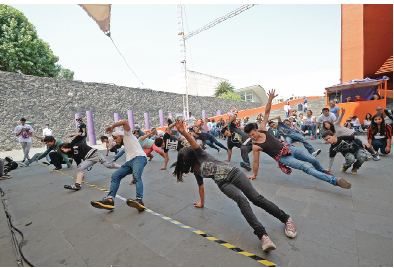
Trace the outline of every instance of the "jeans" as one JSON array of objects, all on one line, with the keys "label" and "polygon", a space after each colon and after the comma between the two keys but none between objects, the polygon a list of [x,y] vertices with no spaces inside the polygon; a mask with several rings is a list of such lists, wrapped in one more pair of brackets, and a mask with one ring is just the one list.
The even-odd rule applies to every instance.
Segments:
[{"label": "jeans", "polygon": [[345,162],[343,165],[344,168],[347,169],[352,165],[353,165],[353,168],[360,168],[361,166],[366,160],[368,156],[367,152],[363,149],[359,149],[355,154],[349,153],[346,154],[345,158]]},{"label": "jeans", "polygon": [[314,124],[312,124],[308,126],[306,125],[302,125],[301,128],[302,131],[309,130],[311,131],[313,137],[314,136],[315,136],[316,129],[316,125]]},{"label": "jeans", "polygon": [[32,158],[25,162],[26,165],[30,165],[31,163],[35,162],[35,160],[42,154],[40,153],[36,153]]},{"label": "jeans", "polygon": [[387,146],[387,139],[373,139],[372,142],[372,146],[376,152],[379,152],[379,148],[382,154],[389,154],[387,153],[386,153],[385,149]]},{"label": "jeans", "polygon": [[286,118],[290,117],[289,116],[289,112],[286,112]]},{"label": "jeans", "polygon": [[143,188],[142,175],[144,168],[147,163],[147,158],[144,156],[138,156],[128,161],[124,164],[112,174],[111,179],[111,184],[109,193],[107,198],[111,198],[114,200],[120,184],[120,181],[126,176],[133,173],[133,178],[136,185],[136,197],[143,199]]},{"label": "jeans", "polygon": [[[337,179],[339,178],[323,173],[324,169],[319,162],[317,158],[308,153],[304,150],[300,148],[297,148],[293,146],[289,146],[289,148],[292,152],[292,155],[286,156],[281,156],[278,161],[285,165],[302,171],[315,177],[319,179],[327,182],[337,187]],[[306,163],[304,162],[308,162],[313,165],[313,167]]]},{"label": "jeans", "polygon": [[258,220],[253,212],[248,199],[255,205],[263,209],[270,214],[277,218],[282,222],[285,223],[289,217],[289,216],[277,206],[256,191],[251,182],[245,174],[237,168],[234,172],[229,174],[230,177],[225,180],[219,187],[221,191],[236,202],[246,220],[249,224],[254,230],[254,234],[258,236],[260,240],[264,234],[267,234],[265,228]]},{"label": "jeans", "polygon": [[122,156],[125,152],[125,150],[123,147],[114,158],[114,160],[116,160]]},{"label": "jeans", "polygon": [[224,149],[227,151],[228,150],[224,145],[217,141],[215,137],[209,133],[208,134],[208,139],[206,140],[206,144],[210,146],[210,147],[215,149],[217,150],[220,149],[213,144],[215,144]]},{"label": "jeans", "polygon": [[50,155],[51,152],[54,152],[54,150],[52,150],[49,152],[48,153],[46,156],[47,162],[50,163],[51,162]]},{"label": "jeans", "polygon": [[29,153],[31,146],[31,142],[20,142],[24,153],[23,161],[30,159],[29,154]]},{"label": "jeans", "polygon": [[241,145],[240,150],[241,148],[241,156],[243,160],[243,162],[244,162],[250,165],[249,157],[248,155],[252,150],[252,144],[248,144],[250,145]]},{"label": "jeans", "polygon": [[286,143],[290,144],[294,141],[297,141],[302,142],[304,146],[311,155],[315,150],[313,147],[306,139],[302,134],[297,134],[293,133],[288,136],[286,136]]},{"label": "jeans", "polygon": [[359,131],[359,126],[354,126],[354,129],[356,132]]}]

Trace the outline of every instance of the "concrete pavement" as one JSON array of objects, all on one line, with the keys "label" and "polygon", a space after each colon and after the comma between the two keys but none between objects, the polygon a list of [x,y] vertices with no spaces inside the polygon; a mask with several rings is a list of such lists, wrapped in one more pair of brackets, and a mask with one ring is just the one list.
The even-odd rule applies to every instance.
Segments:
[{"label": "concrete pavement", "polygon": [[[341,189],[296,170],[289,176],[279,170],[275,161],[266,155],[261,155],[259,175],[252,183],[257,190],[291,216],[299,233],[295,239],[288,239],[284,233],[284,225],[261,209],[252,205],[255,214],[265,227],[277,249],[268,253],[261,252],[261,244],[240,212],[236,204],[222,193],[211,179],[204,179],[206,200],[204,209],[194,208],[193,202],[199,201],[198,187],[192,174],[185,175],[185,183],[177,183],[170,169],[163,171],[158,170],[163,166],[163,159],[154,152],[154,159],[146,165],[143,175],[145,204],[151,211],[140,212],[127,206],[123,200],[116,198],[114,211],[100,210],[92,207],[89,201],[103,199],[110,186],[110,177],[113,171],[99,164],[95,165],[91,171],[85,173],[85,181],[91,185],[83,184],[81,191],[73,192],[63,189],[63,185],[73,183],[76,170],[69,170],[63,165],[62,173],[52,171],[42,164],[34,163],[28,168],[20,167],[12,172],[13,179],[0,181],[0,186],[5,192],[5,202],[15,225],[23,231],[26,241],[22,251],[35,266],[265,266],[246,255],[256,255],[279,266],[393,266],[393,192],[392,155],[382,156],[380,162],[368,161],[361,167],[358,175],[338,172],[344,160],[343,156],[337,155],[332,171],[333,175],[342,177],[353,184],[350,190]],[[15,258],[10,252],[3,254],[10,246],[7,236],[7,227],[1,206],[0,211],[0,266],[11,266]],[[132,176],[127,176],[122,181],[117,195],[124,198],[135,198],[135,185],[129,185]],[[328,164],[328,145],[316,139],[310,143],[323,152],[317,157],[325,168]],[[21,160],[21,151],[0,152],[0,158],[10,154],[16,160]],[[231,162],[238,166],[241,160],[240,151],[234,148]],[[209,147],[208,152],[221,160],[228,158],[224,151],[220,154]],[[224,242],[218,243],[193,231],[198,230]],[[176,158],[176,152],[170,151],[170,165]],[[241,249],[245,254],[236,253],[228,244]],[[31,156],[35,153],[45,149],[32,149]],[[121,164],[125,161],[124,156],[117,161]],[[101,145],[96,146],[105,154]],[[297,142],[296,147],[303,147]]]}]

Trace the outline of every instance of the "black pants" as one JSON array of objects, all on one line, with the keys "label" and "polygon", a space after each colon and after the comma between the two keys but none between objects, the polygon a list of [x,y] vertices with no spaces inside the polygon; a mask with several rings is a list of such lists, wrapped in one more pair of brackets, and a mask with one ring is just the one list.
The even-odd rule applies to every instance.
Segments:
[{"label": "black pants", "polygon": [[110,148],[110,152],[115,152],[113,153],[118,154],[118,151],[117,146],[113,146]]},{"label": "black pants", "polygon": [[241,156],[243,160],[243,162],[250,164],[249,158],[248,154],[252,151],[252,145],[251,143],[246,145],[241,145],[240,150],[241,148]]},{"label": "black pants", "polygon": [[277,218],[282,222],[285,223],[289,217],[286,213],[273,203],[265,198],[255,190],[252,184],[246,175],[240,170],[237,167],[236,170],[231,173],[229,178],[219,186],[220,190],[230,198],[234,200],[238,205],[243,215],[249,224],[254,230],[254,234],[258,236],[260,240],[264,234],[267,234],[265,229],[263,225],[259,222],[257,218],[253,212],[248,199],[255,205],[263,209],[270,214]]},{"label": "black pants", "polygon": [[51,161],[50,163],[54,165],[55,167],[60,168],[61,168],[61,164],[66,164],[62,157],[59,153],[55,152],[53,152],[49,153],[49,154]]}]

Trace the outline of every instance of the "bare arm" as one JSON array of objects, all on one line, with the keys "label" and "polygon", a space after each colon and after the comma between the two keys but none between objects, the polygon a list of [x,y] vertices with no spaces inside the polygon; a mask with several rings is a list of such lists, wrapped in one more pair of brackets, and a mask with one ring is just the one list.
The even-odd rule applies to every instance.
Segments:
[{"label": "bare arm", "polygon": [[164,167],[159,169],[160,170],[165,170],[167,166],[169,160],[168,153],[169,152],[164,153],[163,151],[162,153],[159,154],[164,158],[165,163]]},{"label": "bare arm", "polygon": [[195,207],[201,208],[204,207],[205,197],[204,189],[204,185],[203,183],[200,187],[199,185],[199,193],[201,202],[197,202],[193,203]]},{"label": "bare arm", "polygon": [[229,124],[235,122],[237,117],[238,116],[233,116],[229,118]]},{"label": "bare arm", "polygon": [[199,148],[199,146],[196,141],[185,129],[183,124],[183,120],[181,121],[180,122],[177,118],[176,120],[175,125],[180,133],[185,137],[190,144],[193,149],[195,149]]},{"label": "bare arm", "polygon": [[167,127],[166,132],[171,135],[173,135],[172,131],[171,130],[175,125],[177,123],[172,123],[174,124],[171,124]]},{"label": "bare arm", "polygon": [[278,95],[275,95],[275,89],[271,89],[273,90],[270,90],[268,95],[269,95],[268,101],[266,107],[263,121],[261,125],[260,126],[260,130],[265,131],[267,131],[266,126],[269,120],[269,116],[271,108],[272,100]]},{"label": "bare arm", "polygon": [[121,120],[123,121],[120,121],[106,128],[105,133],[112,133],[114,128],[116,127],[123,126],[123,129],[126,131],[130,131],[131,129],[127,121],[125,120]]},{"label": "bare arm", "polygon": [[260,153],[258,147],[255,145],[253,145],[253,158],[254,156],[253,163],[253,176],[249,175],[248,178],[251,179],[256,179],[258,173],[259,165],[259,159]]},{"label": "bare arm", "polygon": [[268,120],[269,121],[276,120],[277,118],[278,122],[282,122],[281,117],[279,116],[275,117],[274,117]]}]

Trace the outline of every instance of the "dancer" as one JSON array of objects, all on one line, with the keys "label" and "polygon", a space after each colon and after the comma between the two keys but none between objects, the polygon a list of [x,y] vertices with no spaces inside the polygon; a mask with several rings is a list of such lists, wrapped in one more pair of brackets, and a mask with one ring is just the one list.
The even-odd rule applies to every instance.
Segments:
[{"label": "dancer", "polygon": [[75,160],[77,165],[77,174],[76,183],[71,185],[64,185],[64,189],[74,190],[76,191],[81,189],[81,184],[84,177],[84,171],[98,162],[108,168],[114,169],[113,168],[117,169],[121,167],[121,166],[113,163],[109,163],[105,158],[98,150],[91,147],[84,143],[80,143],[75,139],[70,143],[62,143],[59,147],[62,152]]},{"label": "dancer", "polygon": [[21,117],[20,122],[21,124],[17,126],[14,130],[14,132],[19,139],[19,143],[21,144],[23,151],[23,155],[24,153],[23,159],[21,163],[24,163],[25,161],[30,159],[29,154],[30,149],[32,140],[31,137],[32,136],[34,131],[32,127],[30,125],[26,124],[26,119]]},{"label": "dancer", "polygon": [[392,126],[390,124],[386,124],[385,119],[384,119],[382,114],[378,113],[372,117],[372,121],[369,128],[367,133],[368,139],[369,144],[374,148],[376,152],[379,152],[384,155],[390,153],[391,149],[391,138],[393,134]]},{"label": "dancer", "polygon": [[143,136],[138,138],[138,141],[142,148],[146,154],[146,156],[150,158],[149,161],[151,161],[154,156],[151,154],[153,150],[154,151],[163,157],[165,162],[165,167],[158,169],[161,170],[165,170],[167,166],[168,160],[168,154],[165,154],[160,148],[160,147],[155,144],[155,140],[150,139],[149,136],[157,134],[156,129],[155,129],[151,132],[147,133],[147,135]]},{"label": "dancer", "polygon": [[241,156],[244,162],[240,162],[240,166],[244,168],[249,171],[251,170],[249,158],[248,154],[252,151],[252,141],[245,132],[238,128],[237,129],[235,123],[236,116],[230,117],[230,122],[228,126],[226,126],[221,129],[221,133],[225,136],[227,136],[228,158],[227,160],[223,160],[228,162],[231,160],[232,154],[232,148],[237,147],[241,149]]},{"label": "dancer", "polygon": [[[278,130],[276,134],[276,138],[280,139],[280,136],[284,136],[286,143],[291,144],[298,141],[301,142],[310,154],[315,157],[320,154],[321,150],[320,149],[316,150],[313,147],[306,139],[302,134],[306,134],[297,126],[296,122],[293,126],[289,119],[285,119],[283,123],[281,119],[281,118],[282,117],[278,116],[273,118],[268,122],[268,123],[271,128],[276,129]],[[278,122],[278,123],[273,122],[272,120],[276,120],[277,118]],[[290,127],[294,126],[296,130],[294,130]],[[261,130],[261,125],[260,128]]]},{"label": "dancer", "polygon": [[204,207],[205,198],[203,178],[212,178],[223,193],[236,202],[246,220],[254,230],[254,234],[262,241],[262,247],[263,251],[267,251],[275,249],[276,247],[269,237],[263,225],[258,220],[251,208],[248,199],[257,206],[263,209],[278,219],[285,224],[285,235],[293,239],[296,236],[297,232],[293,222],[289,215],[288,215],[273,203],[265,198],[255,190],[253,186],[244,173],[236,167],[218,160],[200,148],[196,141],[186,132],[182,122],[178,120],[176,122],[178,130],[189,142],[192,147],[183,148],[178,154],[177,161],[170,167],[175,167],[173,175],[177,177],[177,181],[183,181],[182,175],[191,172],[194,174],[197,181],[201,202],[194,202],[194,206],[200,208]]},{"label": "dancer", "polygon": [[155,141],[155,145],[158,147],[162,147],[165,154],[165,156],[167,160],[167,162],[165,162],[165,166],[160,170],[165,170],[169,159],[168,152],[171,148],[178,151],[184,147],[184,145],[188,145],[185,142],[179,139],[175,136],[173,134],[171,130],[171,128],[175,126],[175,123],[171,123],[166,129],[166,131],[163,137],[164,138],[157,138]]},{"label": "dancer", "polygon": [[[91,201],[91,205],[97,208],[111,210],[115,208],[114,205],[116,194],[119,188],[120,182],[126,175],[132,174],[136,185],[136,200],[128,199],[126,202],[127,205],[135,208],[139,211],[143,211],[145,208],[143,201],[143,189],[142,174],[147,161],[146,154],[142,149],[136,138],[132,133],[131,129],[127,121],[123,120],[116,123],[106,128],[105,133],[111,133],[118,145],[124,145],[126,156],[126,163],[113,173],[111,177],[111,184],[108,196],[99,201]],[[119,127],[123,125],[124,132],[120,131],[112,132],[115,127]]]},{"label": "dancer", "polygon": [[[203,123],[201,122],[202,123],[198,124],[196,128],[191,130],[190,134],[197,139],[199,139],[204,142],[206,142],[206,144],[212,148],[216,149],[218,152],[219,153],[221,152],[220,148],[216,147],[215,144],[224,149],[227,151],[228,150],[224,145],[217,141],[215,137],[208,132],[202,132],[201,129]],[[193,127],[196,126],[195,124]]]},{"label": "dancer", "polygon": [[67,168],[73,169],[72,164],[72,160],[69,160],[69,157],[64,153],[60,151],[60,146],[63,142],[59,139],[56,140],[53,136],[47,136],[44,138],[44,142],[47,146],[47,150],[43,153],[36,153],[32,158],[27,161],[23,163],[19,163],[23,166],[28,167],[31,163],[36,162],[41,159],[45,157],[49,154],[51,161],[48,165],[52,163],[55,167],[54,171],[55,170],[62,170],[62,165],[63,163],[67,164]]},{"label": "dancer", "polygon": [[119,153],[118,150],[118,146],[117,146],[115,141],[114,141],[113,137],[101,136],[101,141],[104,145],[105,142],[107,148],[106,155],[107,157],[109,153],[110,152],[114,152],[115,156]]},{"label": "dancer", "polygon": [[81,136],[81,138],[77,140],[79,141],[86,144],[86,124],[84,124],[82,118],[81,118],[76,119],[76,120],[78,124],[77,126],[77,130],[76,134],[72,134],[65,137],[68,138],[77,136]]},{"label": "dancer", "polygon": [[361,141],[357,139],[353,136],[348,136],[336,137],[334,133],[330,131],[326,131],[321,135],[327,142],[331,144],[329,153],[330,155],[330,161],[328,169],[330,171],[336,155],[339,151],[345,158],[345,162],[341,168],[341,172],[345,172],[352,164],[353,166],[351,173],[356,175],[358,170],[361,166],[367,159],[368,155],[367,151],[363,147]]},{"label": "dancer", "polygon": [[[275,138],[269,134],[266,128],[271,108],[272,99],[277,96],[274,89],[269,92],[269,97],[263,122],[260,127],[260,131],[258,131],[256,124],[251,123],[245,126],[245,131],[253,141],[253,152],[254,154],[253,169],[254,176],[247,176],[251,179],[256,179],[258,173],[260,150],[266,153],[277,161],[279,165],[279,167],[284,173],[289,175],[291,172],[291,167],[300,170],[317,178],[327,182],[335,186],[340,186],[341,188],[350,189],[351,184],[342,178],[337,178],[327,174],[329,171],[325,171],[317,159],[308,153],[303,149],[297,148],[293,146],[281,143]],[[307,164],[304,162],[310,162],[313,166]]]},{"label": "dancer", "polygon": [[359,135],[355,136],[355,130],[341,125],[341,120],[342,120],[346,110],[343,107],[337,121],[333,123],[327,121],[323,123],[323,128],[322,126],[323,133],[323,135],[325,131],[330,131],[336,135],[336,137],[349,136],[354,136],[354,138],[360,140],[361,143],[366,150],[372,155],[373,159],[373,160],[377,161],[380,160],[379,154],[375,151],[372,148],[367,139],[363,136]]}]

